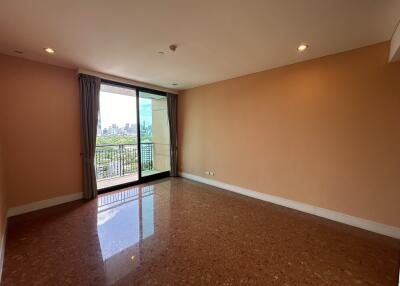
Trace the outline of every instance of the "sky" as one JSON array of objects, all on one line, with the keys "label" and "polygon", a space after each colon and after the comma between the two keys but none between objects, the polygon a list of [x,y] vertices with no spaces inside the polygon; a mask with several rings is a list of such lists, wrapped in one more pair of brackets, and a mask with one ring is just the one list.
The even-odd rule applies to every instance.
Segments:
[{"label": "sky", "polygon": [[[100,91],[100,112],[101,122],[102,128],[106,128],[114,123],[121,127],[125,126],[126,123],[132,124],[136,124],[137,120],[136,115],[136,96],[120,95],[122,94]],[[151,99],[140,98],[139,104],[141,111],[141,122],[145,121],[147,124],[151,124]]]}]

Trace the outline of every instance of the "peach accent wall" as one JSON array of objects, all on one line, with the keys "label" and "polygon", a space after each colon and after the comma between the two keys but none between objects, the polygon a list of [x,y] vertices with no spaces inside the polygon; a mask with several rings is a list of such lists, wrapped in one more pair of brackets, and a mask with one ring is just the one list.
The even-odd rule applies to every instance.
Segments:
[{"label": "peach accent wall", "polygon": [[76,72],[72,70],[8,56],[0,55],[0,125],[3,138],[3,160],[4,172],[6,180],[8,207],[13,207],[37,201],[74,193],[82,192],[82,185],[80,149],[80,112],[78,82]]},{"label": "peach accent wall", "polygon": [[[400,63],[388,63],[389,42],[380,44],[267,71],[261,72],[184,91],[179,97],[179,171],[202,176],[262,192],[302,202],[390,225],[400,227]],[[215,171],[215,177],[205,176],[206,170]]]}]

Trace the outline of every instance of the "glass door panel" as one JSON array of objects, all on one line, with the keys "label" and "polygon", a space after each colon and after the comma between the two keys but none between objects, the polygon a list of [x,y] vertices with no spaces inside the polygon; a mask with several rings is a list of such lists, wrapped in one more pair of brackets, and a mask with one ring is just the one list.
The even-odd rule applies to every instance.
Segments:
[{"label": "glass door panel", "polygon": [[100,103],[96,143],[95,167],[98,191],[104,189],[137,181],[139,178],[139,173],[137,137],[138,132],[137,125],[137,98],[135,89],[125,87],[102,83],[100,91]]},{"label": "glass door panel", "polygon": [[139,91],[139,113],[140,129],[141,169],[141,177],[146,177],[170,171],[170,140],[168,116],[167,99],[165,96],[150,92]]}]

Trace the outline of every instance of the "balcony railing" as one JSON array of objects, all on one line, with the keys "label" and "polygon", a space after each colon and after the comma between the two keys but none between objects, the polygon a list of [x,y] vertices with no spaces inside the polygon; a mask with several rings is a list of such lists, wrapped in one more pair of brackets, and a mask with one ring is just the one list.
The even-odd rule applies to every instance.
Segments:
[{"label": "balcony railing", "polygon": [[[95,168],[97,180],[107,179],[117,177],[138,173],[138,144],[118,144],[114,145],[110,144],[110,145],[96,145],[95,162]],[[153,155],[154,143],[141,143],[141,162],[142,171],[153,170]]]}]

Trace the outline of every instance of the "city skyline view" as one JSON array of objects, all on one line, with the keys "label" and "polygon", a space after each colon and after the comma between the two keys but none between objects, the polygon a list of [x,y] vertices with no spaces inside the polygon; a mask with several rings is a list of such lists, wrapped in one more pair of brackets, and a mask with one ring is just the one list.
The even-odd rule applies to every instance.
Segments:
[{"label": "city skyline view", "polygon": [[[107,135],[136,135],[137,129],[136,98],[134,95],[125,95],[112,92],[100,91],[100,103],[98,125],[98,136]],[[152,121],[151,100],[146,98],[140,98],[139,102],[141,126],[151,127]]]}]

